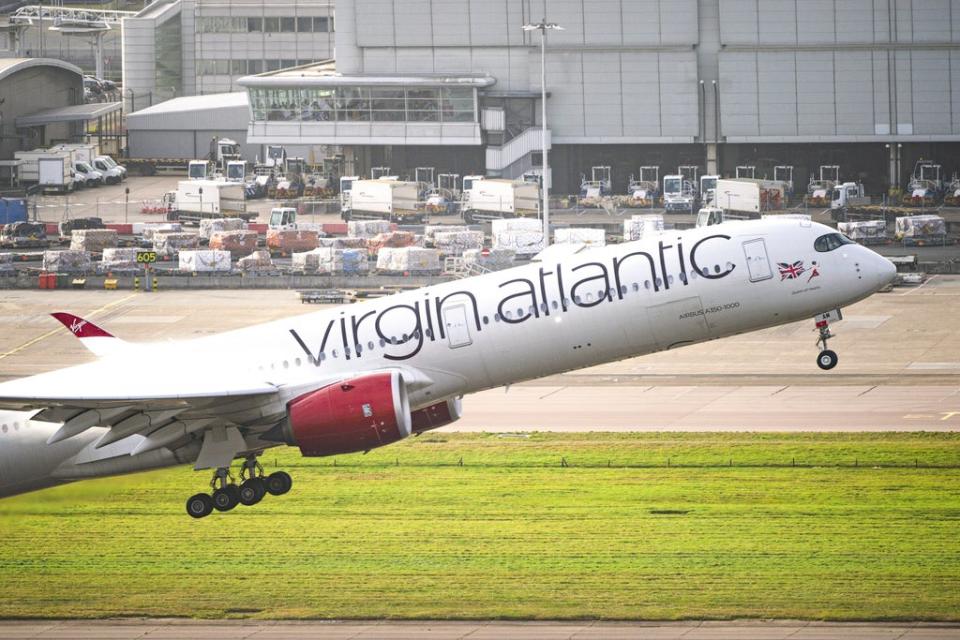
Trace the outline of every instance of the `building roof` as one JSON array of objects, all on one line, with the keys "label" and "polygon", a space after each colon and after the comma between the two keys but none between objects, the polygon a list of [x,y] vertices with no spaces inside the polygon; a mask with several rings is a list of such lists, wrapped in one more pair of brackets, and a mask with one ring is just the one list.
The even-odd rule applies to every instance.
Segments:
[{"label": "building roof", "polygon": [[147,116],[213,110],[234,107],[248,107],[248,95],[246,91],[241,92],[223,93],[174,98],[128,114],[128,118],[135,118],[139,116]]},{"label": "building roof", "polygon": [[239,82],[242,86],[272,88],[311,86],[312,87],[401,86],[425,86],[429,87],[452,86],[461,86],[481,88],[492,86],[497,81],[490,75],[453,75],[433,74],[429,75],[383,74],[344,75],[337,72],[334,59],[241,78]]},{"label": "building roof", "polygon": [[45,58],[0,58],[0,81],[10,75],[33,67],[48,66],[64,69],[75,73],[82,77],[82,70],[77,66],[61,60]]},{"label": "building roof", "polygon": [[40,111],[27,115],[16,117],[16,127],[38,126],[53,123],[63,122],[88,121],[121,110],[122,102],[111,102],[107,103],[92,103],[54,108]]}]

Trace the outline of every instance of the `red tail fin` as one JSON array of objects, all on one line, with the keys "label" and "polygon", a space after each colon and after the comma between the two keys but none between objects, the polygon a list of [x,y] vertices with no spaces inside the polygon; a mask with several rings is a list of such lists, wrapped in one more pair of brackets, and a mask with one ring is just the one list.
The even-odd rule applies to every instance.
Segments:
[{"label": "red tail fin", "polygon": [[86,338],[101,337],[113,338],[113,336],[93,323],[71,314],[62,312],[59,312],[50,314],[74,334],[78,338],[82,339]]}]

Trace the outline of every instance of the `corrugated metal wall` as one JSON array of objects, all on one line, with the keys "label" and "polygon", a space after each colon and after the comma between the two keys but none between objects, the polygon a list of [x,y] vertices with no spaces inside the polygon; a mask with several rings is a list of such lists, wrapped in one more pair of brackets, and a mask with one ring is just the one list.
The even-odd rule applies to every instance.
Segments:
[{"label": "corrugated metal wall", "polygon": [[719,60],[723,134],[732,140],[868,140],[895,135],[925,139],[960,134],[960,0],[720,0],[721,53]]}]

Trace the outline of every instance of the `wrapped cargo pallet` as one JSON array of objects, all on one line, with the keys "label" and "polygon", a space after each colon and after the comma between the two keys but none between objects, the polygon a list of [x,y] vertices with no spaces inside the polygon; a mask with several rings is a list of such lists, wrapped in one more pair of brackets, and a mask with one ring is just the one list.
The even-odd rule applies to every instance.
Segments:
[{"label": "wrapped cargo pallet", "polygon": [[159,255],[166,256],[173,256],[182,250],[190,250],[198,248],[198,236],[192,233],[176,232],[161,232],[153,234],[153,248]]},{"label": "wrapped cargo pallet", "polygon": [[0,253],[0,274],[8,274],[14,272],[14,266],[12,260],[12,254],[8,253]]},{"label": "wrapped cargo pallet", "polygon": [[213,232],[209,239],[209,248],[214,249],[228,251],[235,257],[243,257],[248,255],[255,251],[257,247],[258,235],[256,231],[240,230],[235,231],[219,231]]},{"label": "wrapped cargo pallet", "polygon": [[113,248],[117,247],[118,241],[118,235],[116,231],[111,229],[85,229],[72,231],[70,249],[77,251],[87,251],[95,253],[102,253],[105,248]]},{"label": "wrapped cargo pallet", "polygon": [[946,236],[946,224],[942,217],[934,215],[917,215],[913,216],[897,217],[895,221],[895,233],[898,240],[906,238],[938,238]]},{"label": "wrapped cargo pallet", "polygon": [[366,274],[369,272],[369,255],[366,249],[344,249],[342,256],[342,269],[344,273],[353,275]]},{"label": "wrapped cargo pallet", "polygon": [[304,230],[268,230],[266,238],[266,245],[269,250],[289,254],[296,252],[302,252],[311,251],[317,248],[319,243],[318,233],[316,231]]},{"label": "wrapped cargo pallet", "polygon": [[223,218],[219,219],[204,219],[200,220],[199,234],[200,238],[210,240],[215,233],[220,232],[239,231],[247,229],[247,225],[241,218]]},{"label": "wrapped cargo pallet", "polygon": [[366,250],[368,241],[364,238],[354,237],[320,237],[318,246],[341,249],[361,249]]},{"label": "wrapped cargo pallet", "polygon": [[662,233],[664,229],[664,220],[662,215],[658,214],[642,214],[633,216],[628,220],[624,220],[624,241],[633,241],[641,239],[646,235],[656,235]]},{"label": "wrapped cargo pallet", "polygon": [[389,231],[391,232],[381,233],[372,238],[367,241],[367,247],[368,251],[371,256],[376,255],[382,248],[399,248],[413,246],[416,238],[414,233],[406,231]]},{"label": "wrapped cargo pallet", "polygon": [[543,250],[545,244],[542,223],[538,219],[497,219],[492,221],[492,246],[496,249],[513,249],[518,257],[527,257],[535,255]]},{"label": "wrapped cargo pallet", "polygon": [[228,251],[212,250],[206,250],[179,251],[179,270],[185,272],[191,272],[195,273],[204,272],[215,272],[222,273],[231,271],[231,255]]},{"label": "wrapped cargo pallet", "polygon": [[52,273],[86,273],[91,271],[92,265],[89,251],[77,250],[61,250],[59,251],[44,251],[43,258],[43,270]]},{"label": "wrapped cargo pallet", "polygon": [[559,228],[554,231],[554,242],[558,244],[581,244],[592,247],[601,247],[605,246],[605,231],[602,229],[590,228]]},{"label": "wrapped cargo pallet", "polygon": [[434,247],[434,237],[436,233],[451,232],[462,232],[469,231],[469,227],[462,225],[426,225],[424,231],[424,245],[428,247]]},{"label": "wrapped cargo pallet", "polygon": [[106,271],[133,271],[142,269],[142,265],[137,262],[137,255],[139,251],[137,248],[108,248],[103,250],[102,259],[102,268]]},{"label": "wrapped cargo pallet", "polygon": [[466,230],[464,231],[448,231],[436,232],[433,237],[433,245],[442,255],[449,256],[462,256],[466,250],[482,249],[485,237],[483,232]]},{"label": "wrapped cargo pallet", "polygon": [[469,267],[473,265],[479,266],[481,270],[495,271],[509,268],[513,266],[515,258],[515,251],[511,249],[492,249],[488,250],[478,249],[469,249],[464,252],[463,256],[464,264]]},{"label": "wrapped cargo pallet", "polygon": [[241,258],[237,261],[237,265],[240,270],[244,272],[269,271],[274,269],[274,264],[268,251],[264,250],[258,250],[245,257]]},{"label": "wrapped cargo pallet", "polygon": [[372,238],[382,233],[388,233],[391,229],[391,225],[388,221],[382,220],[356,220],[348,222],[348,235],[353,237]]},{"label": "wrapped cargo pallet", "polygon": [[437,250],[418,247],[406,247],[404,248],[384,248],[377,254],[377,270],[382,273],[395,274],[439,274],[441,269],[439,252]]},{"label": "wrapped cargo pallet", "polygon": [[292,254],[292,268],[297,271],[314,274],[335,274],[343,271],[343,258],[344,250],[327,247],[320,247],[307,252],[300,252]]},{"label": "wrapped cargo pallet", "polygon": [[145,223],[138,225],[134,224],[134,233],[138,233],[138,227],[142,227],[140,233],[145,241],[153,241],[156,235],[167,233],[182,232],[182,227],[180,223],[170,222],[172,223]]},{"label": "wrapped cargo pallet", "polygon": [[885,239],[886,235],[886,220],[868,220],[865,221],[839,222],[837,226],[839,231],[851,239],[859,242],[868,241],[875,241]]}]

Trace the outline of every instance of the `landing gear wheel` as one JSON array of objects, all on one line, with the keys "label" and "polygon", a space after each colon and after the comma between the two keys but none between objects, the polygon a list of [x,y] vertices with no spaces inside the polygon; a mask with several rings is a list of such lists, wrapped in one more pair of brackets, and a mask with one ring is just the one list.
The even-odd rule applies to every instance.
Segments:
[{"label": "landing gear wheel", "polygon": [[820,352],[817,359],[817,365],[824,370],[829,370],[835,367],[838,362],[838,355],[833,351],[828,349]]},{"label": "landing gear wheel", "polygon": [[219,511],[226,512],[236,507],[239,502],[239,489],[234,485],[229,485],[215,490],[212,497],[213,506]]},{"label": "landing gear wheel", "polygon": [[286,472],[278,471],[269,475],[266,479],[266,489],[271,495],[278,496],[285,494],[292,488],[292,478]]},{"label": "landing gear wheel", "polygon": [[247,506],[251,506],[256,504],[261,501],[267,492],[264,480],[257,478],[251,478],[242,483],[239,488],[239,503]]},{"label": "landing gear wheel", "polygon": [[187,500],[186,507],[186,511],[191,517],[199,519],[207,516],[214,510],[214,502],[210,495],[203,493],[198,493]]}]

